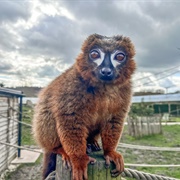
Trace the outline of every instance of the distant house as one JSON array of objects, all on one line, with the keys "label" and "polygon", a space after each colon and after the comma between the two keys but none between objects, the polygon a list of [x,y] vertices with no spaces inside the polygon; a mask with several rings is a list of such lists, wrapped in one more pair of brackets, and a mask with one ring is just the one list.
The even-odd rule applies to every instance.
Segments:
[{"label": "distant house", "polygon": [[21,91],[17,91],[0,87],[0,155],[1,153],[0,160],[0,175],[5,170],[13,159],[18,155],[20,155],[20,150],[17,150],[17,148],[6,145],[2,143],[6,143],[14,145],[20,145],[20,139],[21,135],[20,131],[21,129],[21,125],[17,121],[21,121],[22,113],[22,99],[24,95],[23,95]]},{"label": "distant house", "polygon": [[180,93],[175,93],[177,94],[169,94],[153,95],[135,96],[133,96],[132,101],[132,103],[148,103],[154,107],[155,113],[168,113],[172,115],[175,115],[180,116]]},{"label": "distant house", "polygon": [[149,95],[164,94],[165,94],[166,90],[165,88],[158,86],[145,86],[141,87],[136,87],[134,90],[134,96]]},{"label": "distant house", "polygon": [[31,87],[25,86],[23,87],[22,85],[21,87],[11,88],[11,89],[23,92],[26,96],[27,97],[37,97],[39,93],[42,88],[40,87]]}]

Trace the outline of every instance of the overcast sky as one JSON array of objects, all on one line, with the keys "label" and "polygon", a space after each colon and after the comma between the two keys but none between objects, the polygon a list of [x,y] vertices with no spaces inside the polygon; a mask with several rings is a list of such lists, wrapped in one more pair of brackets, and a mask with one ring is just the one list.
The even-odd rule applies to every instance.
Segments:
[{"label": "overcast sky", "polygon": [[159,86],[169,88],[170,91],[180,89],[180,1],[161,1],[157,0],[151,1],[141,1],[99,0],[82,0],[78,1],[74,0],[59,1],[53,0],[49,1],[45,0],[40,1],[36,0],[32,1],[24,0],[15,0],[7,1],[0,1],[0,83],[2,82],[7,86],[44,86],[72,65],[80,51],[81,45],[85,38],[92,33],[96,33],[108,36],[120,34],[125,36],[129,36],[135,45],[136,49],[136,55],[135,59],[138,67],[137,72],[134,77],[135,86]]}]

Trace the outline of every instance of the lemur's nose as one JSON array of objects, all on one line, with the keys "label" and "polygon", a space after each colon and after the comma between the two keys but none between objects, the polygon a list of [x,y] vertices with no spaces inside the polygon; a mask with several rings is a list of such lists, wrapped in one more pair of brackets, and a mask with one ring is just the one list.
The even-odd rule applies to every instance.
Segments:
[{"label": "lemur's nose", "polygon": [[113,71],[109,68],[107,67],[103,67],[100,72],[102,74],[100,75],[107,76],[111,76]]}]

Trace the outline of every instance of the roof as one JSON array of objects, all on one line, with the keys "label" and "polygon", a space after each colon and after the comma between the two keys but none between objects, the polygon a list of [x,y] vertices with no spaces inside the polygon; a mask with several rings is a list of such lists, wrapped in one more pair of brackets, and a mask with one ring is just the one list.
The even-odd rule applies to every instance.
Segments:
[{"label": "roof", "polygon": [[155,95],[151,95],[137,96],[133,96],[132,100],[132,104],[133,103],[147,102],[156,103],[175,102],[179,102],[180,104],[180,93],[176,93],[178,94],[167,94]]},{"label": "roof", "polygon": [[21,97],[25,96],[23,93],[23,92],[10,89],[6,88],[0,87],[0,95],[14,96]]}]

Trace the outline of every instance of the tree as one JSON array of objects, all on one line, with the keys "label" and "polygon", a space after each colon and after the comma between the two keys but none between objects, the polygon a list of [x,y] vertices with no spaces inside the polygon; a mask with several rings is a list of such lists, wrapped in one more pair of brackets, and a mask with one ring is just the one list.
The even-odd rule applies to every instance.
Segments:
[{"label": "tree", "polygon": [[153,106],[148,103],[141,102],[141,103],[136,104],[132,104],[131,107],[129,114],[130,116],[136,118],[134,117],[141,116],[151,116],[155,113],[154,112]]},{"label": "tree", "polygon": [[0,85],[0,87],[4,87],[5,86],[3,82],[1,82]]}]

